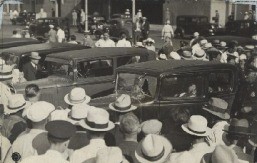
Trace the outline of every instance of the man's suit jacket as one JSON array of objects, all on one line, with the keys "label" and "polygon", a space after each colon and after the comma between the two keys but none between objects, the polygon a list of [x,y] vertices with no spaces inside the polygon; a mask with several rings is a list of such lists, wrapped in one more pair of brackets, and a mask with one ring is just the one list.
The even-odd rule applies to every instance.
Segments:
[{"label": "man's suit jacket", "polygon": [[146,21],[146,22],[142,24],[141,30],[146,33],[150,30],[150,25],[148,21]]},{"label": "man's suit jacket", "polygon": [[27,63],[23,66],[22,70],[24,74],[25,79],[28,81],[36,80],[37,78],[36,79],[37,70],[35,69],[31,63],[30,61],[29,63]]}]

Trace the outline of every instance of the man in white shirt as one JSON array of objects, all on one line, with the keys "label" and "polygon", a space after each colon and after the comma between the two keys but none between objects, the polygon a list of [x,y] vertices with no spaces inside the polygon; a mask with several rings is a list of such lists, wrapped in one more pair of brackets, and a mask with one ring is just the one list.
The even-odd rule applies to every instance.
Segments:
[{"label": "man in white shirt", "polygon": [[109,38],[109,36],[108,32],[105,32],[103,35],[103,39],[98,40],[95,45],[97,46],[95,47],[115,47],[115,42]]},{"label": "man in white shirt", "polygon": [[114,128],[114,123],[109,120],[109,114],[106,110],[99,108],[92,108],[88,110],[87,118],[85,120],[81,120],[79,123],[80,126],[87,130],[88,133],[90,138],[91,138],[89,143],[88,145],[84,147],[74,151],[70,158],[70,162],[73,163],[81,163],[89,159],[96,157],[98,150],[105,148],[106,146],[104,138],[106,132],[109,131]]},{"label": "man in white shirt", "polygon": [[75,133],[76,129],[74,125],[73,125],[69,122],[61,120],[57,120],[53,121],[47,122],[46,129],[48,132],[48,139],[50,143],[50,148],[45,154],[37,156],[32,156],[25,159],[20,163],[68,163],[68,161],[64,159],[62,153],[64,153],[67,148],[69,140]]},{"label": "man in white shirt", "polygon": [[65,33],[61,28],[59,25],[57,28],[57,39],[59,43],[62,43],[65,39]]},{"label": "man in white shirt", "polygon": [[122,34],[121,36],[121,40],[118,41],[116,47],[131,47],[131,43],[125,39],[127,38],[126,34]]},{"label": "man in white shirt", "polygon": [[162,30],[162,39],[163,39],[168,36],[168,37],[172,38],[174,36],[174,32],[172,26],[170,24],[170,20],[167,20],[166,25],[165,24]]}]

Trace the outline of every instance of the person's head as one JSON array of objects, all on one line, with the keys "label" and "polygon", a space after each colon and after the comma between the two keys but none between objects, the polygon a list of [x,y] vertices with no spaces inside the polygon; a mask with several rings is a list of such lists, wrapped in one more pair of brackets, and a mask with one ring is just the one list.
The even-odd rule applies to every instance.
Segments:
[{"label": "person's head", "polygon": [[218,13],[218,10],[215,10],[216,13]]},{"label": "person's head", "polygon": [[175,124],[176,123],[177,125],[181,125],[187,123],[190,117],[190,113],[188,109],[184,108],[176,107],[178,108],[175,108],[170,111],[171,117]]},{"label": "person's head", "polygon": [[141,131],[140,126],[139,120],[136,115],[135,115],[132,113],[128,113],[124,115],[123,115],[120,122],[120,129],[122,133],[125,138],[129,137],[130,138],[135,138],[135,139],[137,138],[137,134]]},{"label": "person's head", "polygon": [[143,22],[144,22],[148,19],[145,17],[142,18]]},{"label": "person's head", "polygon": [[76,130],[75,126],[73,125],[69,122],[61,120],[57,120],[55,121],[51,121],[46,124],[46,131],[48,131],[48,139],[51,145],[50,149],[55,150],[56,150],[61,153],[62,153],[67,149],[69,141],[70,138],[75,134]]},{"label": "person's head", "polygon": [[155,119],[152,119],[145,121],[141,124],[142,132],[144,135],[153,134],[161,135],[162,126],[162,122],[158,121],[160,120]]},{"label": "person's head", "polygon": [[13,35],[16,35],[18,33],[17,30],[13,30]]},{"label": "person's head", "polygon": [[192,95],[196,95],[197,93],[197,88],[195,84],[194,83],[190,83],[192,84],[189,84],[188,89],[188,93]]},{"label": "person's head", "polygon": [[109,33],[107,32],[106,31],[103,35],[103,39],[106,40],[110,39],[109,38]]},{"label": "person's head", "polygon": [[168,25],[170,25],[170,20],[167,20],[166,23]]},{"label": "person's head", "polygon": [[42,58],[40,57],[38,52],[31,52],[30,58],[32,63],[36,65],[38,64],[40,59]]},{"label": "person's head", "polygon": [[26,86],[25,91],[25,97],[26,97],[28,101],[34,102],[39,101],[40,96],[41,94],[40,95],[40,90],[38,86],[39,85],[34,84],[30,84]]},{"label": "person's head", "polygon": [[245,54],[241,54],[239,57],[239,61],[240,67],[244,68],[245,66],[246,60],[247,62],[247,56]]},{"label": "person's head", "polygon": [[44,12],[44,9],[42,8],[41,7],[40,12]]},{"label": "person's head", "polygon": [[126,39],[127,37],[125,33],[121,34],[121,39]]},{"label": "person's head", "polygon": [[199,33],[198,32],[194,32],[193,37],[194,35],[194,39],[195,38],[199,37]]},{"label": "person's head", "polygon": [[76,40],[76,36],[75,35],[71,35],[70,37],[71,41],[75,41]]}]

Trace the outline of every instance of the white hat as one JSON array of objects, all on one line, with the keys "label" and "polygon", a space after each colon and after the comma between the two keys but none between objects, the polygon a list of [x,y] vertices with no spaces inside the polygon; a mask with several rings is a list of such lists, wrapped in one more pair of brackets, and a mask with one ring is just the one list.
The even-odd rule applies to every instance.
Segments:
[{"label": "white hat", "polygon": [[196,49],[193,55],[193,58],[196,60],[202,60],[206,59],[206,54],[204,50],[199,48],[200,49]]},{"label": "white hat", "polygon": [[199,44],[201,45],[199,46],[203,46],[209,42],[205,39],[204,39],[202,40],[201,40]]},{"label": "white hat", "polygon": [[134,46],[139,47],[143,47],[145,46],[141,43],[143,42],[136,42],[136,45]]},{"label": "white hat", "polygon": [[124,161],[121,149],[118,147],[104,147],[106,148],[99,149],[97,152],[95,160],[95,163],[122,163]]},{"label": "white hat", "polygon": [[137,107],[133,105],[131,105],[131,98],[130,96],[126,94],[123,94],[117,98],[115,102],[109,104],[109,108],[114,111],[121,112],[129,112],[134,110],[138,108]]},{"label": "white hat", "polygon": [[23,95],[21,94],[14,94],[8,97],[8,104],[5,110],[5,114],[8,114],[15,113],[25,108],[26,106],[26,102]]},{"label": "white hat", "polygon": [[168,160],[169,162],[174,163],[196,163],[196,160],[195,160],[193,155],[189,152],[187,151],[183,151],[185,152],[176,153],[172,153],[169,159]]},{"label": "white hat", "polygon": [[171,52],[170,55],[171,58],[175,60],[181,60],[181,56],[176,52]]},{"label": "white hat", "polygon": [[49,26],[51,29],[54,28],[54,25],[50,24]]},{"label": "white hat", "polygon": [[79,104],[81,105],[74,105],[71,110],[69,114],[69,120],[72,124],[76,124],[77,123],[81,120],[86,118],[87,116],[88,109],[91,109],[92,107],[88,105],[83,105]]},{"label": "white hat", "polygon": [[167,56],[164,54],[160,54],[159,58],[162,60],[167,60]]},{"label": "white hat", "polygon": [[199,35],[199,33],[198,32],[194,32],[193,36],[196,37],[200,36]]},{"label": "white hat", "polygon": [[212,114],[216,116],[226,120],[226,119],[230,119],[230,115],[227,112],[228,103],[224,100],[219,98],[212,97],[209,102],[208,105],[203,107],[203,110],[207,111]]},{"label": "white hat", "polygon": [[1,58],[0,59],[0,66],[4,65],[5,64],[5,60]]},{"label": "white hat", "polygon": [[165,137],[158,135],[153,134],[149,134],[140,142],[135,152],[136,159],[140,162],[143,163],[161,163],[165,161],[171,152],[172,148],[172,146],[169,141]]},{"label": "white hat", "polygon": [[151,43],[155,43],[155,42],[152,38],[148,38],[142,42],[146,43],[148,42]]},{"label": "white hat", "polygon": [[51,121],[57,120],[61,120],[68,121],[68,113],[70,113],[66,110],[55,110],[51,112],[51,116],[49,117],[51,117]]},{"label": "white hat", "polygon": [[191,135],[200,136],[208,136],[210,133],[211,129],[208,127],[207,126],[207,119],[202,116],[198,115],[192,115],[189,120],[188,123],[182,125],[182,129],[186,132]]},{"label": "white hat", "polygon": [[70,105],[83,104],[81,103],[85,104],[89,103],[91,99],[90,97],[86,95],[86,93],[84,89],[80,87],[75,87],[77,88],[73,88],[70,92],[71,93],[66,94],[64,98],[64,101],[68,104]]},{"label": "white hat", "polygon": [[208,43],[204,44],[202,48],[205,49],[207,49],[213,47],[212,44],[213,43]]},{"label": "white hat", "polygon": [[109,114],[106,110],[99,108],[92,108],[88,110],[87,117],[86,119],[79,121],[79,125],[84,128],[91,131],[108,131],[114,128],[115,127],[114,123],[109,120]]},{"label": "white hat", "polygon": [[37,102],[36,102],[29,107],[27,111],[27,118],[31,120],[33,122],[39,122],[47,118],[50,114],[52,112],[56,109],[55,108],[53,104],[43,101],[39,101]]},{"label": "white hat", "polygon": [[151,120],[144,121],[141,125],[142,131],[145,135],[152,134],[159,134],[161,132],[162,126],[162,122],[158,121],[160,120],[154,119],[149,119]]},{"label": "white hat", "polygon": [[30,58],[32,59],[39,60],[42,58],[40,57],[38,52],[31,52]]},{"label": "white hat", "polygon": [[167,20],[166,23],[169,24],[170,24],[170,20]]},{"label": "white hat", "polygon": [[13,78],[12,72],[13,68],[13,66],[2,64],[4,65],[0,65],[0,81],[9,80]]},{"label": "white hat", "polygon": [[247,56],[245,54],[241,54],[239,57],[239,60],[247,60]]}]

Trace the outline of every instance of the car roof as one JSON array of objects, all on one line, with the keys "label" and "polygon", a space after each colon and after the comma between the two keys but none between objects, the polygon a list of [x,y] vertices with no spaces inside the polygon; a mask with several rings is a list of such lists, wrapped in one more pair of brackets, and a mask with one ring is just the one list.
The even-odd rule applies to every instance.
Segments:
[{"label": "car roof", "polygon": [[177,16],[177,18],[182,17],[204,17],[209,18],[207,16],[203,15],[181,15]]},{"label": "car roof", "polygon": [[88,48],[88,47],[81,45],[76,44],[62,43],[41,43],[43,44],[29,45],[19,47],[15,47],[9,48],[4,50],[3,53],[12,53],[17,56],[34,51],[38,52],[47,53],[56,52],[66,50],[70,50],[75,49],[73,50]]},{"label": "car roof", "polygon": [[0,48],[2,49],[11,47],[24,45],[33,44],[38,44],[41,42],[35,39],[25,38],[3,38],[1,39],[0,40]]},{"label": "car roof", "polygon": [[257,44],[257,40],[255,40],[250,38],[237,36],[231,36],[227,35],[225,36],[212,36],[205,38],[210,42],[212,42],[214,40],[218,40],[228,42],[226,43],[233,41],[231,40],[236,40],[239,44],[239,45],[243,46],[248,45],[255,45]]},{"label": "car roof", "polygon": [[49,58],[53,58],[65,60],[74,60],[72,59],[80,60],[86,58],[90,59],[91,58],[100,58],[104,57],[108,58],[114,56],[122,56],[130,54],[133,54],[134,56],[138,55],[147,54],[153,56],[155,56],[155,52],[148,50],[144,48],[140,48],[128,47],[129,48],[123,47],[108,47],[104,48],[95,48],[89,49],[77,50],[70,52],[64,52],[51,54],[46,57]]},{"label": "car roof", "polygon": [[235,70],[237,68],[231,64],[227,64],[218,62],[211,61],[213,62],[204,61],[190,60],[161,60],[155,61],[157,60],[153,61],[149,61],[140,63],[126,65],[122,66],[117,69],[119,71],[124,71],[126,72],[127,70],[135,72],[143,73],[147,73],[156,76],[172,74],[176,73],[187,72],[195,72],[200,70],[204,70],[205,71],[209,69],[231,69]]}]

